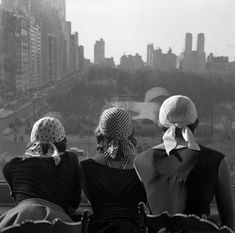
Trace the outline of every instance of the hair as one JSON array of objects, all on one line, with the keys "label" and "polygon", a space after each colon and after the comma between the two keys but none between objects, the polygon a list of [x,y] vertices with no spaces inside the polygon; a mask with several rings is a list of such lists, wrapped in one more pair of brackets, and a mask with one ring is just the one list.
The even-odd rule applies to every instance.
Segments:
[{"label": "hair", "polygon": [[[108,144],[114,139],[112,138],[108,137],[101,133],[101,132],[98,126],[95,131],[96,138],[97,142],[97,151],[103,153]],[[134,136],[134,127],[133,129],[133,133],[129,136],[128,137],[128,138],[134,146],[135,148],[137,145],[137,140]],[[121,148],[119,146],[119,148],[117,152],[117,158],[121,158],[119,157],[123,155],[123,152]]]},{"label": "hair", "polygon": [[[66,151],[67,147],[67,141],[66,136],[63,140],[57,143],[53,143],[57,149],[59,153],[62,153]],[[47,154],[48,151],[50,147],[50,144],[47,142],[42,142],[42,152],[43,154]],[[30,142],[26,147],[27,150],[33,143],[34,142]]]},{"label": "hair", "polygon": [[[197,127],[199,123],[198,117],[195,122],[189,125],[186,126],[194,133],[196,128],[197,128]],[[162,125],[159,123],[158,124],[158,125],[161,130],[161,131],[165,133],[168,129],[170,127],[166,127]],[[180,128],[176,127],[176,137],[182,137],[182,134]]]}]

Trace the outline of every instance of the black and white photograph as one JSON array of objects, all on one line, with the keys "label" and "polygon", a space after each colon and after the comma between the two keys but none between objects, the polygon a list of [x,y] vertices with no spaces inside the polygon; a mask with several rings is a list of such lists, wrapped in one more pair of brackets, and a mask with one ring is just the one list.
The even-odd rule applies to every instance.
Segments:
[{"label": "black and white photograph", "polygon": [[231,233],[235,232],[235,0],[0,0],[0,232],[5,233],[170,233],[176,232]]}]

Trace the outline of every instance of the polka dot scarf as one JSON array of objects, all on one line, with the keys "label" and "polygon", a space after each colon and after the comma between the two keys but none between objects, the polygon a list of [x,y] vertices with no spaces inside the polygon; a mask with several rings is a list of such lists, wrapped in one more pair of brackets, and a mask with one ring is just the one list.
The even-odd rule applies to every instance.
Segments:
[{"label": "polka dot scarf", "polygon": [[120,146],[123,152],[123,156],[121,159],[121,163],[123,170],[126,167],[129,157],[133,155],[135,148],[134,150],[134,145],[132,143],[128,138],[133,132],[133,123],[131,115],[128,111],[122,108],[115,107],[111,107],[113,108],[106,109],[102,114],[99,121],[99,126],[98,126],[102,134],[105,136],[113,139],[108,145],[104,152],[104,155],[108,164],[110,168],[112,163],[112,162],[116,157],[117,152]]},{"label": "polka dot scarf", "polygon": [[[26,150],[24,157],[24,159],[32,157],[54,157],[55,163],[57,166],[60,162],[60,156],[58,151],[54,143],[58,143],[62,141],[65,137],[65,131],[63,126],[60,121],[55,118],[51,117],[44,117],[40,119],[33,125],[33,126],[30,139],[31,143],[30,145]],[[42,147],[43,142],[44,143],[48,143],[49,144],[49,148],[47,154],[43,154]]]}]

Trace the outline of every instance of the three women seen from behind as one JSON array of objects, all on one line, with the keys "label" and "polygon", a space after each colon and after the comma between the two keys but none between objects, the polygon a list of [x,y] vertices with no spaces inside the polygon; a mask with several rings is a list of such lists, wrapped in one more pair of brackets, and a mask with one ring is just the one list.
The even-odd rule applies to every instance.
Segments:
[{"label": "three women seen from behind", "polygon": [[138,202],[146,202],[146,196],[144,188],[137,175],[133,166],[134,155],[135,153],[136,140],[134,137],[134,128],[131,115],[126,109],[115,107],[111,108],[107,109],[101,114],[98,126],[96,130],[97,144],[97,154],[92,158],[81,161],[81,165],[84,175],[84,181],[83,188],[93,210],[94,216],[90,223],[89,232],[123,232],[139,232]]},{"label": "three women seen from behind", "polygon": [[135,156],[135,147],[137,142],[134,136],[134,126],[130,112],[122,108],[116,107],[108,108],[101,114],[96,132],[97,144],[97,153],[94,157],[84,160],[79,164],[77,156],[72,152],[66,151],[66,139],[63,124],[53,117],[44,117],[34,124],[31,134],[31,141],[24,155],[13,159],[5,165],[3,172],[17,205],[0,217],[0,228],[29,219],[35,220],[39,219],[52,220],[57,217],[65,221],[72,221],[68,214],[71,209],[76,209],[80,203],[81,189],[81,182],[85,194],[91,205],[94,215],[90,222],[89,233],[98,232],[139,232],[138,202],[147,202],[152,214],[159,214],[165,211],[172,213],[196,214],[201,217],[210,217],[210,205],[215,194],[217,206],[222,225],[226,225],[234,229],[234,203],[230,175],[227,161],[224,155],[219,152],[198,144],[195,139],[194,132],[198,124],[197,110],[192,101],[187,96],[172,96],[164,101],[159,112],[159,124],[163,132],[163,143],[147,150]]},{"label": "three women seen from behind", "polygon": [[3,168],[3,173],[11,191],[11,194],[16,203],[16,207],[11,209],[0,217],[0,228],[27,220],[45,220],[52,221],[56,218],[69,222],[73,221],[69,216],[70,212],[78,208],[81,198],[81,173],[77,155],[70,151],[66,150],[67,145],[65,131],[63,126],[60,121],[52,117],[45,117],[38,120],[34,125],[31,132],[30,142],[22,156],[16,157],[9,161]]}]

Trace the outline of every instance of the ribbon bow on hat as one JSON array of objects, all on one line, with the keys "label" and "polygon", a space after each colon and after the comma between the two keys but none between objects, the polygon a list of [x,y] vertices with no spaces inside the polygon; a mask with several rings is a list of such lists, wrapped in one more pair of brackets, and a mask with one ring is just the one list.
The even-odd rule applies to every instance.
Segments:
[{"label": "ribbon bow on hat", "polygon": [[[65,131],[63,126],[60,121],[55,118],[51,117],[45,117],[40,119],[34,124],[34,125],[31,132],[31,136],[30,138],[31,144],[27,147],[24,155],[23,156],[23,160],[32,157],[53,157],[55,162],[56,167],[60,162],[61,161],[60,154],[57,149],[54,143],[58,143],[62,141],[65,137]],[[43,154],[43,144],[48,144],[49,146],[48,150],[46,154]]]},{"label": "ribbon bow on hat", "polygon": [[167,98],[163,103],[160,109],[159,114],[159,123],[165,127],[169,129],[164,133],[163,138],[164,145],[168,156],[172,150],[176,148],[179,143],[176,137],[176,130],[177,128],[181,130],[182,136],[187,145],[188,148],[194,150],[200,150],[200,148],[196,142],[194,136],[188,125],[194,124],[197,119],[197,111],[195,106],[191,100],[187,96],[177,95]]},{"label": "ribbon bow on hat", "polygon": [[131,141],[127,138],[133,133],[133,123],[131,115],[126,109],[115,107],[111,107],[113,108],[106,109],[102,114],[100,118],[99,124],[99,128],[102,134],[110,138],[114,138],[109,143],[107,148],[105,149],[104,153],[107,163],[110,167],[112,162],[116,157],[118,149],[121,148],[123,152],[123,156],[121,159],[121,164],[123,168],[125,168],[127,164],[129,157],[133,155],[135,148]]},{"label": "ribbon bow on hat", "polygon": [[[52,157],[54,158],[55,165],[57,166],[60,162],[61,160],[60,155],[56,147],[53,143],[40,141],[37,140],[30,144],[31,145],[27,148],[23,157],[23,161],[24,160],[31,157],[41,157],[45,158]],[[43,143],[48,143],[50,146],[46,155],[43,155],[42,146]]]}]

